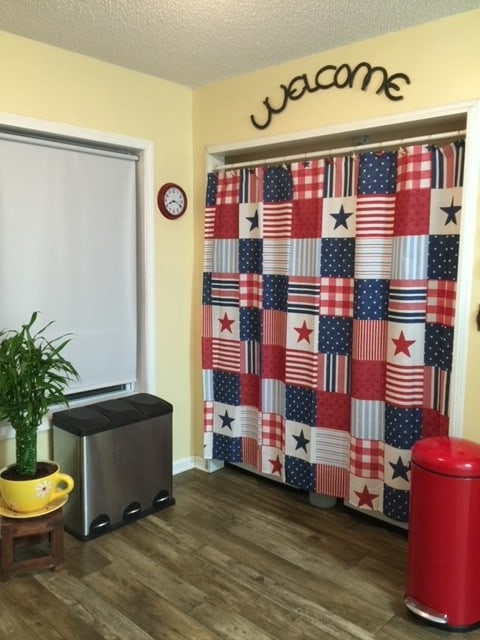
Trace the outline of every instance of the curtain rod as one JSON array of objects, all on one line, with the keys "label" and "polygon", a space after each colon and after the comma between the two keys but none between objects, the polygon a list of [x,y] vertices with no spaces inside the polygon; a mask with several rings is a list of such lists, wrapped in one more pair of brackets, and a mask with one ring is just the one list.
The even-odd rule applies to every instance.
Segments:
[{"label": "curtain rod", "polygon": [[465,130],[452,131],[436,134],[432,134],[416,137],[372,143],[314,152],[301,153],[285,156],[221,165],[214,168],[213,171],[227,170],[241,168],[279,164],[310,159],[318,159],[326,156],[339,155],[346,155],[351,153],[369,150],[373,149],[380,150],[386,147],[399,146],[405,146],[408,144],[412,144],[454,137],[460,137],[465,135]]}]

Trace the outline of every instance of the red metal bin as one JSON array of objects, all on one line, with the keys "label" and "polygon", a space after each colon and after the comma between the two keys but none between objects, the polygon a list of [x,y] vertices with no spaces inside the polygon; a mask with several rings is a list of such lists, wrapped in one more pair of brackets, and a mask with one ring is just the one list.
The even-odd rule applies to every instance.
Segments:
[{"label": "red metal bin", "polygon": [[463,439],[447,437],[430,437],[419,441],[412,447],[411,484],[409,520],[407,583],[405,605],[414,613],[429,621],[454,631],[467,631],[480,625],[480,445]]}]

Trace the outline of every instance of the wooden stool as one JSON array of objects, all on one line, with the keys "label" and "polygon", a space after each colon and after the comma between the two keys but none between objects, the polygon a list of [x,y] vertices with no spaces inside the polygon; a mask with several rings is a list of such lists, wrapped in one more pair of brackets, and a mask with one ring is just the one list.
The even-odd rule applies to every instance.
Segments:
[{"label": "wooden stool", "polygon": [[[61,508],[46,515],[23,519],[19,518],[2,517],[0,528],[0,563],[1,577],[5,581],[15,574],[29,572],[51,567],[55,572],[63,567],[63,545],[64,535],[63,512]],[[20,560],[16,559],[16,550],[22,545],[26,550],[42,538],[46,538],[49,547],[47,554]]]}]

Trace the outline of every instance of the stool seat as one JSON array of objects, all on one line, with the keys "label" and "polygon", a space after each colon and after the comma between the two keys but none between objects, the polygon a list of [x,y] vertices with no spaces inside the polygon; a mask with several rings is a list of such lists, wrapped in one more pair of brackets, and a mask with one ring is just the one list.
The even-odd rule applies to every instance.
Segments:
[{"label": "stool seat", "polygon": [[[2,580],[6,581],[12,576],[16,574],[36,571],[42,569],[50,568],[56,571],[62,569],[64,560],[63,551],[64,533],[63,510],[60,508],[48,514],[29,518],[20,518],[0,517],[0,568]],[[21,545],[26,550],[42,538],[46,538],[48,549],[46,555],[30,557],[21,560],[17,558],[16,552]]]}]

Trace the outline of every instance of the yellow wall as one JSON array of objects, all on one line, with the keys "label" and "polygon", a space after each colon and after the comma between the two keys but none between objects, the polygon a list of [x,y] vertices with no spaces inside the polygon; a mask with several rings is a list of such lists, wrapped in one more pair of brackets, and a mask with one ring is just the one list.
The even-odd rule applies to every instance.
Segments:
[{"label": "yellow wall", "polygon": [[[14,114],[154,141],[155,185],[156,191],[166,181],[176,181],[184,186],[190,198],[192,193],[192,91],[188,88],[5,33],[0,31],[0,112]],[[191,208],[179,221],[168,221],[158,214],[155,218],[156,298],[155,305],[157,313],[156,334],[157,394],[174,404],[174,460],[190,457],[192,450],[192,416],[191,399],[190,330],[192,311],[191,285],[193,265],[193,213]],[[0,466],[12,462],[14,454],[13,441],[0,442]],[[50,453],[49,433],[39,433],[39,454],[43,457]]]},{"label": "yellow wall", "polygon": [[[480,75],[478,66],[480,58],[480,11],[475,11],[358,43],[196,90],[194,94],[194,162],[196,217],[195,237],[200,238],[202,221],[200,213],[204,198],[205,146],[250,140],[335,125],[339,125],[480,98]],[[331,89],[306,95],[296,101],[290,101],[283,112],[275,116],[267,129],[260,131],[250,123],[249,114],[258,114],[258,122],[263,121],[262,101],[268,96],[279,99],[279,87],[281,83],[287,84],[295,76],[306,72],[312,78],[318,69],[328,64],[337,65],[348,62],[352,67],[363,61],[384,67],[390,74],[401,72],[410,76],[411,84],[402,90],[403,100],[394,102],[370,89],[362,92],[359,88],[349,89]],[[480,442],[480,423],[477,417],[476,392],[480,371],[480,338],[474,327],[473,317],[480,298],[472,301],[472,322],[469,334],[470,357],[469,361],[465,413],[464,435]],[[478,267],[480,252],[480,235],[474,265],[474,291],[479,292],[480,272]],[[201,273],[201,243],[196,242],[195,272]],[[201,424],[201,402],[200,389],[195,398],[197,422]],[[194,300],[199,301],[201,280],[198,276],[194,281]],[[201,429],[197,428],[196,451],[200,454],[202,447]],[[199,350],[193,369],[199,370]],[[198,343],[198,337],[194,335],[194,343]]]}]

